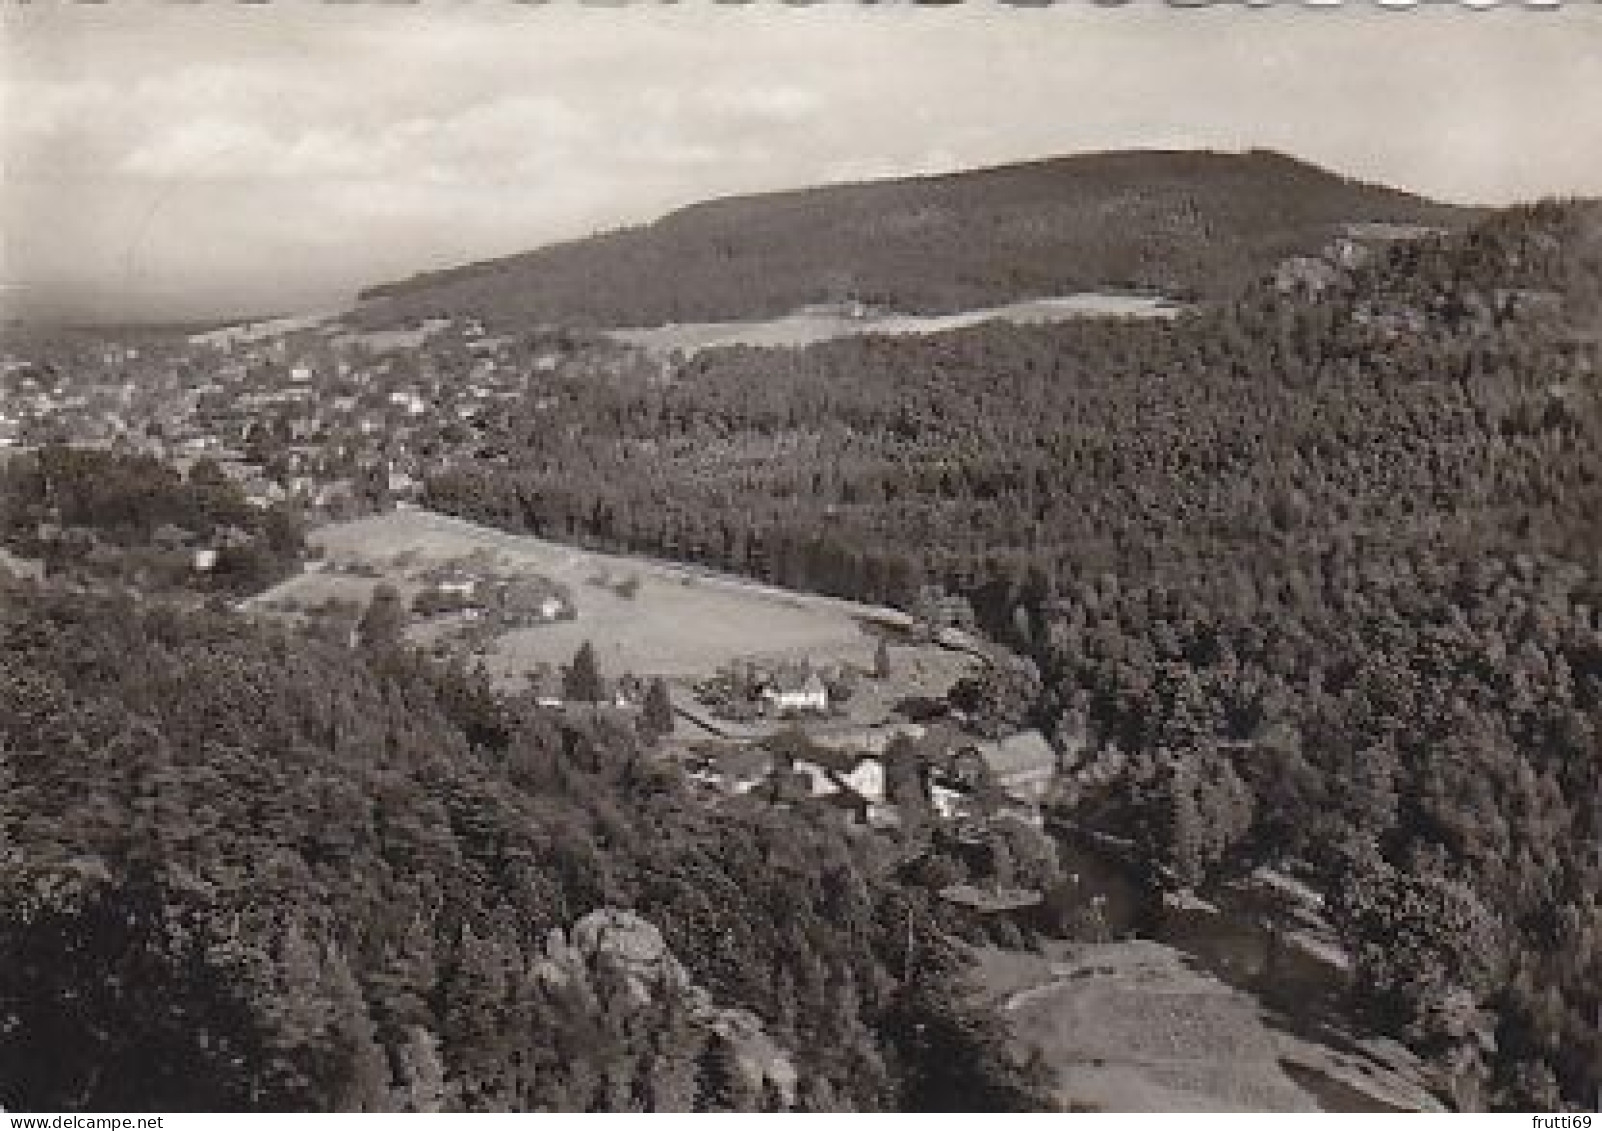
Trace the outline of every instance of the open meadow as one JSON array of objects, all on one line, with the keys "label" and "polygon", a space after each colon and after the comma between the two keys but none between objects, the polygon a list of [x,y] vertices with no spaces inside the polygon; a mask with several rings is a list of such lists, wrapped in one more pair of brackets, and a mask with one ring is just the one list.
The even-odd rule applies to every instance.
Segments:
[{"label": "open meadow", "polygon": [[[572,598],[574,617],[516,628],[487,640],[483,658],[491,674],[512,680],[545,664],[565,665],[584,642],[592,643],[603,673],[686,678],[708,674],[733,658],[761,661],[807,660],[817,665],[841,664],[870,669],[879,633],[906,628],[909,619],[895,611],[778,589],[685,566],[594,552],[533,537],[507,534],[422,509],[408,508],[317,529],[308,540],[322,551],[323,565],[286,581],[251,602],[265,608],[312,608],[330,598],[362,602],[382,580],[394,585],[408,601],[425,571],[449,563],[473,560],[501,575],[532,574],[564,587]],[[424,643],[435,635],[435,625],[425,620],[412,631]]]},{"label": "open meadow", "polygon": [[986,947],[976,951],[978,981],[1011,1022],[1020,1039],[1038,1048],[1058,1074],[1061,1103],[1102,1111],[1432,1111],[1441,1106],[1421,1083],[1418,1060],[1392,1042],[1324,1032],[1317,1040],[1302,1036],[1249,992],[1220,981],[1179,948],[1144,938],[1096,944],[1050,943],[1042,955]]},{"label": "open meadow", "polygon": [[1161,298],[1139,295],[1085,293],[1025,300],[993,307],[940,315],[883,314],[873,313],[858,315],[848,310],[825,307],[811,308],[773,319],[671,324],[658,327],[623,328],[607,331],[610,337],[660,356],[676,352],[691,355],[702,350],[736,346],[797,348],[846,336],[928,334],[948,332],[995,321],[1029,325],[1087,317],[1173,318],[1182,308]]}]

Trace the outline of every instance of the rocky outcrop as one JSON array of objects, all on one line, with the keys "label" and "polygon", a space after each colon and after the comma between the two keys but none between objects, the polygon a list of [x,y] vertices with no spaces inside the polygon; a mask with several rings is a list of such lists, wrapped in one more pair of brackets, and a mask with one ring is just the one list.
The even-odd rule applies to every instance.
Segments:
[{"label": "rocky outcrop", "polygon": [[799,1077],[791,1056],[767,1034],[760,1018],[746,1009],[714,1008],[703,1018],[717,1038],[725,1042],[731,1050],[733,1062],[753,1090],[759,1093],[771,1088],[786,1108],[794,1105]]},{"label": "rocky outcrop", "polygon": [[548,932],[541,957],[534,966],[538,976],[551,985],[593,985],[595,975],[604,969],[621,976],[628,996],[639,1007],[672,995],[681,999],[709,1042],[726,1044],[730,1060],[755,1094],[773,1093],[785,1108],[794,1105],[799,1077],[791,1055],[766,1032],[761,1018],[745,1009],[718,1006],[704,987],[696,985],[654,924],[632,911],[606,907],[588,913],[564,933],[559,927]]}]

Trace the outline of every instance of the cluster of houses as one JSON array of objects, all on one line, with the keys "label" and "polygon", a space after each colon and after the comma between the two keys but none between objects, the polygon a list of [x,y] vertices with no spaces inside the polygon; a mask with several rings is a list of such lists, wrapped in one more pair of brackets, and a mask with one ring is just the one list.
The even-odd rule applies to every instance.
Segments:
[{"label": "cluster of houses", "polygon": [[490,568],[487,564],[467,560],[436,565],[418,575],[419,588],[412,600],[412,610],[419,615],[457,614],[465,621],[491,623],[499,630],[572,619],[577,612],[568,588],[546,577],[526,571],[507,573]]},{"label": "cluster of houses", "polygon": [[[908,804],[948,821],[981,820],[1004,813],[1039,826],[1040,806],[1066,765],[1064,756],[1037,730],[1025,730],[1000,739],[979,739],[949,724],[928,725],[905,723],[835,736],[797,737],[796,731],[779,735],[774,740],[706,749],[690,755],[687,764],[690,778],[710,791],[732,796],[754,795],[782,805],[817,800],[842,809],[858,823],[880,828],[901,824]],[[896,757],[913,759],[914,772],[893,787],[889,763]]]},{"label": "cluster of houses", "polygon": [[482,455],[483,432],[504,404],[539,409],[539,391],[558,371],[624,365],[622,351],[539,331],[512,338],[490,336],[478,322],[440,319],[411,330],[362,333],[336,322],[299,320],[128,344],[76,343],[0,352],[0,448],[29,448],[53,441],[109,446],[150,455],[183,466],[203,458],[213,460],[259,507],[290,501],[310,512],[339,517],[421,495],[426,477]]},{"label": "cluster of houses", "polygon": [[184,377],[166,366],[154,365],[146,351],[135,347],[108,347],[91,351],[69,350],[51,362],[9,351],[0,354],[0,449],[24,448],[55,440],[106,442],[134,429],[136,422],[151,418],[165,402],[179,395]]}]

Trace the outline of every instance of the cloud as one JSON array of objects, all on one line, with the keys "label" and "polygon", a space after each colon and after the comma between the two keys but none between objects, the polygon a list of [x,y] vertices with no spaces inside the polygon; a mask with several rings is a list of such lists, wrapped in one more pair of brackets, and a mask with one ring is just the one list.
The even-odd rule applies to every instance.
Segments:
[{"label": "cloud", "polygon": [[270,176],[279,174],[285,147],[263,127],[253,123],[208,116],[174,124],[159,131],[148,141],[138,145],[125,155],[117,167],[121,172],[140,177],[165,178],[215,178],[233,175]]},{"label": "cloud", "polygon": [[402,274],[640,221],[700,198],[828,181],[928,172],[1081,150],[1144,146],[1278,147],[1362,176],[1456,199],[1493,202],[1546,192],[1602,193],[1602,121],[1587,110],[1602,81],[1602,12],[1392,12],[1053,7],[1043,9],[721,6],[336,5],[280,0],[271,5],[142,5],[133,0],[111,6],[24,5],[4,9],[4,276],[137,296],[200,294],[210,303],[281,306]]},{"label": "cloud", "polygon": [[795,122],[804,120],[818,113],[825,105],[825,99],[817,91],[789,85],[768,87],[756,86],[727,87],[701,94],[699,100],[709,111],[742,118],[746,117],[775,122]]}]

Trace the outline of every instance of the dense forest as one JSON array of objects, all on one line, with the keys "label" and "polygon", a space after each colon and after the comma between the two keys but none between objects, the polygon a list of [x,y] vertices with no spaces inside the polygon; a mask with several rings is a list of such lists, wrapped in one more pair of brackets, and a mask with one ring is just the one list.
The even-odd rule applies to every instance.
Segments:
[{"label": "dense forest", "polygon": [[1072,802],[1079,817],[1137,833],[1153,888],[1203,884],[1266,859],[1290,864],[1323,887],[1359,962],[1363,1009],[1374,1025],[1459,1066],[1460,1102],[1543,1108],[1594,1097],[1602,1080],[1602,753],[1602,589],[1596,574],[1602,520],[1602,409],[1596,392],[1602,309],[1602,208],[1550,201],[1509,210],[1303,284],[1266,281],[1169,324],[1105,321],[1029,328],[995,325],[930,338],[853,338],[799,350],[734,349],[700,354],[663,382],[584,380],[504,415],[479,466],[431,482],[431,504],[510,528],[680,557],[849,597],[910,605],[933,584],[970,600],[987,632],[1031,658],[1042,678],[1020,714],[1056,733],[1081,730],[1116,770]]},{"label": "dense forest", "polygon": [[1028,1110],[1050,1104],[1049,1080],[1011,1048],[1005,1027],[966,997],[950,909],[895,878],[895,857],[874,840],[848,837],[839,818],[801,809],[711,810],[690,797],[674,769],[650,758],[635,733],[496,695],[477,676],[374,641],[360,647],[251,624],[228,610],[187,610],[121,593],[0,580],[0,1104],[12,1109],[131,1110]]},{"label": "dense forest", "polygon": [[[575,365],[484,421],[479,458],[428,482],[428,504],[513,530],[702,562],[781,583],[915,609],[943,592],[966,600],[984,633],[1019,655],[953,690],[969,716],[1083,742],[1088,764],[1053,797],[1054,819],[1127,840],[1149,893],[1208,888],[1266,862],[1316,886],[1358,967],[1353,1015],[1448,1067],[1457,1105],[1543,1109],[1591,1101],[1602,1082],[1602,583],[1596,574],[1602,513],[1602,207],[1570,201],[1512,209],[1357,264],[1259,282],[1168,323],[1105,320],[703,353],[658,376]],[[1052,1082],[964,986],[964,913],[934,897],[902,841],[860,833],[823,808],[701,804],[637,731],[494,691],[480,674],[420,658],[387,633],[277,628],[174,592],[246,593],[295,563],[302,536],[287,512],[249,507],[212,464],[177,473],[142,457],[49,446],[0,472],[0,542],[50,565],[46,580],[0,579],[0,1105],[28,1109],[648,1110],[1017,1110],[1049,1106]]]},{"label": "dense forest", "polygon": [[81,581],[129,583],[142,591],[196,590],[237,595],[258,591],[297,568],[304,549],[300,519],[288,506],[254,507],[212,459],[198,459],[183,474],[155,457],[111,450],[54,444],[0,460],[0,546],[41,562],[50,575]]},{"label": "dense forest", "polygon": [[991,307],[1020,299],[1110,288],[1160,292],[1176,298],[1229,296],[1288,256],[1317,251],[1351,221],[1457,227],[1472,213],[1340,176],[1274,152],[1145,152],[1083,155],[955,174],[741,197],[698,204],[651,224],[373,288],[363,293],[362,319],[381,325],[434,315],[475,316],[494,326],[521,327],[534,323],[592,326],[623,326],[770,317],[811,304],[856,301],[913,314]]}]

